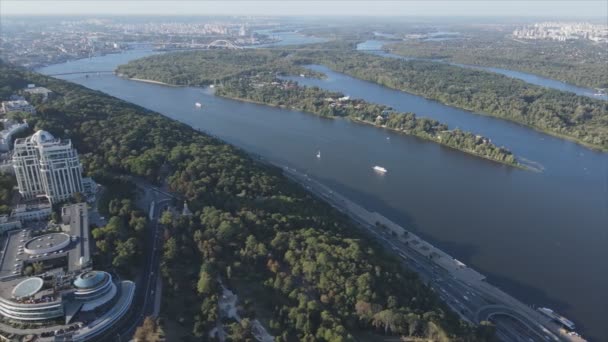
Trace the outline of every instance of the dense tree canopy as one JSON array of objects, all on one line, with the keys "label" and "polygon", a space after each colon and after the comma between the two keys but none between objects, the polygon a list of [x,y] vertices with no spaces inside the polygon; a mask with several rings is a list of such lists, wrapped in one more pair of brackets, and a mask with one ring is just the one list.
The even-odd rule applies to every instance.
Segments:
[{"label": "dense tree canopy", "polygon": [[523,81],[498,74],[427,61],[394,59],[363,53],[357,53],[344,47],[342,49],[322,50],[315,52],[303,51],[298,54],[302,59],[295,62],[323,64],[337,71],[386,86],[426,97],[453,106],[494,116],[523,124],[548,133],[564,137],[597,148],[608,150],[608,102],[529,84]]},{"label": "dense tree canopy", "polygon": [[[231,286],[244,280],[249,288],[258,288],[263,294],[252,299],[269,317],[268,326],[279,341],[298,340],[339,341],[353,340],[356,332],[361,330],[398,336],[427,337],[444,341],[452,340],[467,341],[480,340],[478,332],[458,319],[419,278],[353,226],[348,219],[328,205],[318,200],[282,175],[281,170],[258,163],[239,150],[180,123],[106,95],[72,84],[0,65],[0,75],[10,74],[12,79],[44,85],[58,94],[55,99],[39,106],[37,116],[29,118],[35,128],[48,130],[57,136],[71,138],[81,153],[87,173],[102,178],[117,174],[143,177],[152,182],[166,181],[171,189],[186,198],[194,216],[163,215],[165,241],[161,269],[165,280],[163,315],[192,333],[184,339],[199,340],[217,325],[221,286],[218,280],[223,279]],[[127,198],[108,201],[109,223],[93,231],[100,248],[116,250],[107,261],[118,267],[134,258],[142,241],[140,216]],[[247,321],[227,327],[229,333],[235,341],[248,334]],[[13,88],[20,85],[0,83]],[[168,170],[166,177],[159,170]]]},{"label": "dense tree canopy", "polygon": [[503,68],[537,74],[580,86],[592,88],[608,88],[608,69],[606,65],[608,58],[608,47],[605,42],[596,43],[583,40],[559,42],[560,41],[537,40],[532,43],[513,39],[501,33],[488,33],[476,31],[463,39],[432,41],[409,40],[387,46],[395,53],[411,57],[442,59],[458,63]]},{"label": "dense tree canopy", "polygon": [[11,202],[14,192],[14,188],[16,185],[16,181],[14,177],[10,174],[0,173],[0,215],[5,214],[10,214],[10,206]]},{"label": "dense tree canopy", "polygon": [[[298,72],[312,73],[297,66],[304,61],[286,52],[263,50],[245,50],[241,51],[206,51],[182,53],[149,57],[131,62],[118,68],[118,72],[127,74],[132,77],[150,79],[178,85],[204,85],[213,80],[219,80],[216,94],[228,97],[296,109],[328,117],[342,117],[387,128],[432,141],[482,157],[512,165],[518,165],[514,156],[506,149],[494,145],[486,138],[458,130],[449,130],[447,125],[425,118],[418,118],[412,113],[397,113],[387,106],[370,103],[360,100],[350,100],[339,101],[344,95],[339,93],[327,91],[314,87],[302,87],[293,82],[286,82],[276,78],[277,74],[292,74]],[[183,78],[174,73],[173,68],[181,68],[188,71]]]}]

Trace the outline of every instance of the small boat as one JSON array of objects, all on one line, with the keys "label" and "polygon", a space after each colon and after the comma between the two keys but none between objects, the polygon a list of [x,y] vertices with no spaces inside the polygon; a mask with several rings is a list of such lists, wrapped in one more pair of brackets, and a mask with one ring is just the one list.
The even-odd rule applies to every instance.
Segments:
[{"label": "small boat", "polygon": [[199,102],[196,102],[195,105],[197,108],[201,108],[202,106],[203,105]]},{"label": "small boat", "polygon": [[321,153],[319,150],[316,155],[317,158],[321,158]]},{"label": "small boat", "polygon": [[373,170],[379,173],[382,173],[383,174],[387,172],[387,171],[388,170],[383,167],[379,166],[375,166],[374,165]]},{"label": "small boat", "polygon": [[208,88],[214,88],[214,85],[212,84],[208,86],[210,87]]}]

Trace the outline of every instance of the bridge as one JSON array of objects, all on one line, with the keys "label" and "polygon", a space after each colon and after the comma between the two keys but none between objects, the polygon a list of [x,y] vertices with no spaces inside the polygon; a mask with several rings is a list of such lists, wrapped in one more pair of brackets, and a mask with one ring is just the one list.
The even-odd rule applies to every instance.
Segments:
[{"label": "bridge", "polygon": [[390,50],[385,48],[385,49],[380,48],[376,48],[360,49],[354,48],[353,51],[364,52],[390,52]]},{"label": "bridge", "polygon": [[60,73],[50,74],[46,74],[46,76],[59,76],[68,75],[87,74],[92,74],[96,73],[98,74],[105,73],[112,73],[115,71],[111,70],[96,70],[94,71],[84,71],[70,72]]},{"label": "bridge", "polygon": [[219,48],[238,49],[243,49],[243,47],[237,45],[230,41],[226,40],[216,40],[208,44],[208,48]]},{"label": "bridge", "polygon": [[157,47],[161,47],[165,48],[168,46],[175,46],[175,49],[236,49],[243,49],[243,47],[234,43],[231,41],[223,39],[219,39],[208,43],[189,43],[191,44],[185,43],[174,42],[164,43],[158,43],[154,45]]}]

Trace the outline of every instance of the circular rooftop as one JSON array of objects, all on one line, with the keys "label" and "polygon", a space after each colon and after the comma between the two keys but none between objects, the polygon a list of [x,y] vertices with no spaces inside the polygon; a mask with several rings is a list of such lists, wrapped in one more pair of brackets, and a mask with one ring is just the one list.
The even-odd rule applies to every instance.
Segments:
[{"label": "circular rooftop", "polygon": [[12,292],[13,297],[17,298],[30,297],[37,293],[42,288],[43,284],[43,279],[36,277],[31,277],[24,280],[15,286]]},{"label": "circular rooftop", "polygon": [[38,131],[32,135],[31,140],[33,143],[40,144],[50,141],[54,140],[55,139],[52,134],[46,131],[40,130]]},{"label": "circular rooftop", "polygon": [[102,271],[90,271],[80,274],[73,283],[76,288],[83,289],[88,289],[96,287],[104,283],[106,279],[111,276],[107,273]]},{"label": "circular rooftop", "polygon": [[62,249],[68,246],[70,242],[70,235],[63,233],[51,233],[35,237],[27,241],[24,245],[24,251],[29,254],[41,254],[54,252]]}]

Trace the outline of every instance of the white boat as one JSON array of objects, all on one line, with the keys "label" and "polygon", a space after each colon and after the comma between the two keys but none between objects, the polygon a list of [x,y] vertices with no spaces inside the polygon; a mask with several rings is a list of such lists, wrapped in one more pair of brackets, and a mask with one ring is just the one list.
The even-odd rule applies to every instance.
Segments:
[{"label": "white boat", "polygon": [[388,170],[383,167],[379,166],[375,166],[374,165],[373,170],[380,173],[384,173],[383,174],[387,172],[387,171]]},{"label": "white boat", "polygon": [[196,102],[195,105],[197,108],[201,108],[202,106],[203,105],[199,102]]},{"label": "white boat", "polygon": [[552,319],[571,330],[575,330],[575,323],[564,317],[556,313],[556,312],[549,308],[543,307],[541,307],[536,309],[546,316]]},{"label": "white boat", "polygon": [[316,155],[317,158],[321,158],[321,153],[319,150]]},{"label": "white boat", "polygon": [[214,88],[214,85],[212,84],[208,86],[210,87],[208,88]]}]

